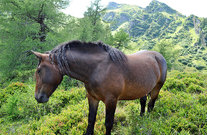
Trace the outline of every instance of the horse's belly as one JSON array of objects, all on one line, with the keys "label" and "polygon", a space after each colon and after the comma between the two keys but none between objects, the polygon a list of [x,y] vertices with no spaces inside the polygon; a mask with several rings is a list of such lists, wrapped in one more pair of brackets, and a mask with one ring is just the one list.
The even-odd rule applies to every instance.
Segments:
[{"label": "horse's belly", "polygon": [[152,89],[146,89],[138,88],[134,89],[136,88],[130,88],[125,90],[124,90],[122,94],[120,95],[118,99],[121,100],[132,100],[140,98],[148,94],[151,90]]}]

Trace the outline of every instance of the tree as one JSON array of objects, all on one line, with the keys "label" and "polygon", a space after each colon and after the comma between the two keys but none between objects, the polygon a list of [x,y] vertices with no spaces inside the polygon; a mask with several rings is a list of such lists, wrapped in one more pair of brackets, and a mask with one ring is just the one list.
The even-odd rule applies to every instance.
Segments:
[{"label": "tree", "polygon": [[162,54],[166,61],[167,62],[168,70],[171,70],[176,61],[178,57],[177,58],[179,51],[179,50],[173,48],[173,45],[171,41],[166,40],[162,40],[160,41],[154,46],[153,50],[154,50]]},{"label": "tree", "polygon": [[85,17],[79,20],[80,26],[80,30],[81,28],[80,33],[79,39],[82,41],[94,41],[93,38],[93,33],[92,35],[93,31],[93,26],[89,18],[87,17]]},{"label": "tree", "polygon": [[91,5],[84,14],[84,18],[80,21],[81,26],[83,26],[82,29],[80,36],[80,39],[84,41],[95,41],[100,40],[105,41],[107,33],[111,33],[110,29],[108,29],[108,26],[102,22],[101,18],[101,14],[105,11],[104,7],[103,9],[100,3],[102,1],[100,0],[95,0],[95,1],[91,3]]},{"label": "tree", "polygon": [[14,21],[19,21],[23,23],[22,25],[31,24],[35,25],[38,24],[38,33],[34,32],[29,35],[34,39],[38,38],[42,43],[46,40],[46,36],[48,32],[53,31],[54,26],[57,25],[62,24],[64,14],[59,11],[60,9],[65,8],[68,4],[68,0],[48,0],[50,1],[42,0],[37,0],[33,1],[29,0],[2,0],[1,5],[1,9],[8,17]]},{"label": "tree", "polygon": [[33,57],[29,57],[29,50],[38,50],[45,51],[54,47],[57,43],[59,39],[50,37],[56,37],[59,29],[58,28],[64,25],[65,15],[59,10],[65,7],[69,4],[67,0],[37,0],[33,1],[29,0],[1,0],[0,3],[0,38],[1,36],[0,47],[1,52],[0,57],[0,72],[4,72],[4,74],[14,74],[13,71],[23,69],[30,69],[35,66],[32,66],[34,62]]},{"label": "tree", "polygon": [[130,40],[129,34],[127,33],[122,29],[119,30],[119,31],[115,33],[114,37],[113,41],[114,39],[113,44],[117,49],[120,49],[127,48],[128,44],[128,43]]}]

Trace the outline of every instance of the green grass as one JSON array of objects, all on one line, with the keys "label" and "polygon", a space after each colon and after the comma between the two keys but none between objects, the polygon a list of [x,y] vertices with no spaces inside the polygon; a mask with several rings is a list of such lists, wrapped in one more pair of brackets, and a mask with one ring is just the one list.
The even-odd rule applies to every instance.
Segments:
[{"label": "green grass", "polygon": [[[198,73],[189,73],[175,71],[168,73],[168,78],[163,88],[160,93],[153,112],[144,114],[146,115],[142,117],[139,116],[140,110],[140,105],[139,100],[125,101],[119,101],[117,107],[115,117],[114,127],[112,131],[112,135],[125,135],[156,134],[179,134],[184,135],[193,134],[207,134],[207,89],[206,85],[207,83],[205,79],[207,75]],[[49,102],[45,104],[37,104],[34,98],[34,83],[17,83],[13,83],[0,91],[17,89],[15,90],[22,94],[9,93],[5,94],[10,98],[14,98],[17,100],[17,104],[11,104],[11,100],[3,101],[0,111],[0,134],[52,134],[68,134],[75,135],[83,134],[86,130],[87,126],[88,106],[88,102],[86,98],[86,93],[83,87],[79,88],[75,87],[65,91],[60,87],[52,96]],[[105,105],[101,102],[99,106],[95,128],[95,135],[103,135],[105,132],[104,119],[105,121]],[[18,111],[14,113],[4,113],[4,105],[16,107]],[[7,108],[7,112],[12,108]]]}]

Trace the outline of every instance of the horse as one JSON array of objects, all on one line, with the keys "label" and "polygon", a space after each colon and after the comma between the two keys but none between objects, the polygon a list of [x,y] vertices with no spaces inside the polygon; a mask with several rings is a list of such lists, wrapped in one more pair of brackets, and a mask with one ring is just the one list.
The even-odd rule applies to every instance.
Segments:
[{"label": "horse", "polygon": [[117,49],[105,44],[101,42],[83,42],[76,40],[78,41],[71,41],[63,43],[46,53],[41,53],[33,51],[31,52],[40,60],[35,74],[36,78],[35,99],[40,103],[47,102],[62,80],[64,75],[74,78],[83,82],[86,88],[89,107],[88,124],[86,132],[86,135],[92,135],[94,132],[94,127],[99,101],[102,101],[105,105],[105,119],[106,135],[110,135],[114,120],[114,116],[117,103],[118,100],[129,100],[140,99],[141,109],[140,115],[142,116],[145,112],[147,96],[149,94],[151,98],[148,104],[148,112],[152,111],[160,90],[166,80],[167,66],[165,59],[160,53],[153,51],[140,51],[130,55],[126,55]]}]

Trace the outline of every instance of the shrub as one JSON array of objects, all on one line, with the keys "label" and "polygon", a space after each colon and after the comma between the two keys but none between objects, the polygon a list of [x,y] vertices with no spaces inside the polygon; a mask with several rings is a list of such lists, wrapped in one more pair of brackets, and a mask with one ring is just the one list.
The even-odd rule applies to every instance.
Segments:
[{"label": "shrub", "polygon": [[[86,99],[85,99],[76,104],[73,104],[68,106],[59,114],[53,114],[42,117],[39,121],[34,120],[29,123],[30,124],[23,125],[17,130],[16,131],[17,134],[82,134],[86,131],[87,125],[88,107],[88,103]],[[104,124],[103,113],[100,114],[100,107],[102,112],[103,104],[100,104],[99,112],[97,116],[96,124],[95,129],[95,134],[103,134],[105,129]]]},{"label": "shrub", "polygon": [[72,78],[67,77],[69,76],[64,76],[64,77],[60,85],[60,88],[61,86],[64,90],[68,90],[73,87],[83,87],[83,83],[79,81]]},{"label": "shrub", "polygon": [[8,115],[9,120],[10,119],[14,119],[17,118],[19,113],[20,113],[21,109],[22,108],[18,108],[18,97],[19,99],[18,93],[15,93],[15,94],[7,98],[7,103],[3,105],[0,111],[0,116],[4,115]]},{"label": "shrub", "polygon": [[192,93],[197,92],[195,93],[200,93],[204,91],[204,88],[198,85],[194,84],[190,84],[190,85],[186,90],[186,92]]},{"label": "shrub", "polygon": [[[144,134],[207,134],[207,125],[206,121],[207,117],[207,101],[206,78],[206,73],[189,73],[173,71],[174,72],[169,72],[166,83],[160,92],[159,97],[155,104],[154,110],[150,113],[145,112],[145,116],[140,117],[140,105],[139,100],[127,101],[122,101],[118,103],[115,116],[114,126],[112,134],[116,135],[123,134],[131,134],[135,135]],[[65,91],[60,88],[54,92],[47,104],[37,104],[34,98],[34,84],[14,83],[2,90],[7,97],[4,102],[0,110],[0,134],[83,134],[86,130],[88,117],[88,104],[85,98],[86,94],[84,88],[76,88],[68,87],[70,90]],[[95,134],[105,134],[105,129],[104,123],[105,119],[105,105],[100,101],[95,128]],[[7,92],[6,89],[10,89]]]},{"label": "shrub", "polygon": [[207,74],[195,73],[189,73],[173,71],[174,72],[170,72],[166,81],[162,89],[167,90],[173,92],[183,91],[191,93],[197,92],[195,93],[200,93],[204,91],[206,86],[205,85],[205,80],[207,76]]},{"label": "shrub", "polygon": [[25,93],[28,89],[28,88],[24,83],[18,82],[14,82],[16,83],[11,83],[10,85],[3,89],[0,89],[0,108],[1,106],[1,105],[5,103],[5,102],[8,98],[16,93]]},{"label": "shrub", "polygon": [[176,79],[172,78],[169,78],[165,83],[164,87],[163,88],[164,90],[175,91],[182,91],[186,89],[186,87],[185,83],[181,80]]},{"label": "shrub", "polygon": [[18,71],[16,71],[16,75],[15,79],[12,80],[15,81],[27,82],[28,80],[32,80],[33,82],[34,76],[36,69],[34,69],[32,70]]},{"label": "shrub", "polygon": [[[5,93],[3,104],[0,110],[0,116],[3,117],[7,118],[11,120],[28,119],[38,119],[42,116],[49,114],[49,113],[58,114],[66,105],[71,104],[76,104],[82,100],[85,99],[85,95],[86,95],[83,89],[71,89],[70,91],[58,90],[53,94],[48,102],[49,103],[42,104],[38,104],[34,98],[34,90],[31,90],[35,87],[30,88],[25,85],[26,84],[20,83],[14,83],[4,89]],[[13,93],[15,89],[19,89],[14,93]],[[25,87],[26,88],[28,89],[26,91]]]}]

